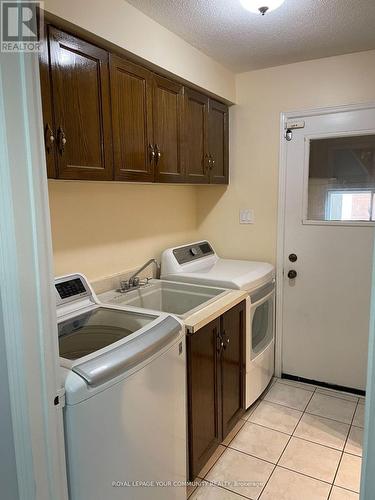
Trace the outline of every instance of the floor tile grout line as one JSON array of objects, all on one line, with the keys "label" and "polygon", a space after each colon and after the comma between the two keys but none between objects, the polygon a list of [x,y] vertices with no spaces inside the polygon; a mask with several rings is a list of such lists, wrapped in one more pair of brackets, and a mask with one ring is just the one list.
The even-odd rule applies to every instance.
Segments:
[{"label": "floor tile grout line", "polygon": [[308,415],[316,416],[318,417],[325,418],[329,420],[333,421],[337,423],[345,424],[350,426],[353,424],[346,422],[344,422],[339,420],[324,416],[313,413],[311,413],[307,411],[303,412],[306,413]]},{"label": "floor tile grout line", "polygon": [[[261,401],[260,397],[259,400],[255,401],[253,405],[257,404],[246,420],[242,419],[244,422],[243,424],[233,437],[228,443],[227,445],[221,444],[223,446],[227,449],[229,448],[232,449],[229,445],[235,438],[242,429],[252,414],[256,409],[259,405]],[[202,479],[207,480],[206,478],[207,476],[225,452],[225,449],[220,455],[214,462]],[[277,380],[273,382],[271,381],[269,385],[265,390],[264,392],[265,392],[271,388],[277,381]],[[262,460],[268,463],[270,463],[264,460]],[[235,451],[239,451],[241,450],[237,450]],[[258,457],[254,457],[252,458],[256,458]],[[222,488],[225,489],[227,488]],[[227,490],[230,491],[232,490]]]},{"label": "floor tile grout line", "polygon": [[[305,409],[303,410],[299,410],[295,408],[271,401],[265,400],[264,399],[260,402],[264,402],[269,404],[273,404],[296,411],[302,412],[303,414],[306,413],[306,414],[315,416],[328,419],[334,421],[338,423],[343,423],[347,425],[352,425],[347,422],[345,422],[335,419],[306,411],[311,399],[309,401]],[[353,401],[343,400],[345,401],[353,403],[356,405],[358,404]],[[250,418],[252,414],[250,414],[249,417]],[[340,398],[336,398],[334,399],[338,399]],[[315,391],[314,393],[311,394],[315,394]],[[254,412],[256,409],[255,407]]]},{"label": "floor tile grout line", "polygon": [[[241,494],[236,491],[230,489],[220,485],[211,480],[205,479],[202,480],[213,485],[218,488],[220,488],[222,489],[238,496],[241,498],[244,498],[248,500],[253,500],[249,497]],[[198,486],[201,487],[201,486],[202,485]]]},{"label": "floor tile grout line", "polygon": [[[289,444],[292,438],[293,434],[295,430],[299,424],[304,412],[302,412],[300,417],[294,428],[294,429],[288,440],[281,453],[273,469],[260,494],[257,500],[261,500],[261,498],[270,480],[279,464],[280,460]],[[311,394],[311,396],[306,406],[307,407],[316,391],[316,388]]]},{"label": "floor tile grout line", "polygon": [[273,466],[277,465],[275,463],[275,462],[261,458],[245,451],[230,447],[230,450],[240,453],[258,460],[261,461],[265,462]]},{"label": "floor tile grout line", "polygon": [[337,477],[338,472],[341,465],[342,460],[344,455],[346,446],[350,433],[350,429],[353,423],[355,416],[359,403],[359,401],[358,401],[354,410],[350,426],[349,431],[346,438],[341,456],[337,467],[336,472],[334,476],[331,488],[328,496],[328,500],[329,500],[330,497],[333,490],[333,488],[335,485],[335,481]]},{"label": "floor tile grout line", "polygon": [[[287,384],[280,379],[280,380],[276,381],[278,382],[289,387],[292,387],[303,390],[307,392],[315,392],[318,394],[320,394],[339,399],[351,402],[356,403],[360,401],[359,396],[349,393],[344,393],[355,399],[350,399],[343,397],[345,396],[340,396],[340,394],[330,394],[331,389],[327,389],[319,386],[313,386],[315,387],[314,391],[309,390],[299,386],[290,384]],[[321,392],[321,391],[325,391],[326,392]]]},{"label": "floor tile grout line", "polygon": [[270,389],[266,392],[270,392],[275,386],[275,385],[279,383],[285,386],[287,386],[295,389],[299,389],[309,393],[314,392],[316,391],[316,387],[314,390],[305,389],[302,387],[295,386],[287,384],[277,381],[270,387]]},{"label": "floor tile grout line", "polygon": [[[292,435],[286,432],[282,431],[281,431],[265,425],[263,424],[257,423],[259,422],[246,421],[246,423],[260,427],[270,430],[275,431],[273,432],[278,432],[285,435],[289,436]],[[234,438],[233,438],[230,443],[232,442]],[[242,431],[242,428],[241,429]]]},{"label": "floor tile grout line", "polygon": [[[321,385],[311,384],[308,382],[301,382],[297,380],[282,378],[277,378],[278,383],[284,383],[284,385],[288,385],[298,387],[300,386],[296,385],[295,384],[297,384],[306,385],[310,387],[315,387],[317,391],[318,390],[324,390],[330,392],[334,392],[347,395],[352,396],[355,398],[361,399],[365,399],[367,395],[357,394],[353,392],[336,389],[333,389],[329,387],[325,387]],[[292,382],[289,384],[286,382],[287,381]],[[294,384],[293,384],[294,381],[296,383]]]},{"label": "floor tile grout line", "polygon": [[335,448],[331,446],[320,443],[309,439],[303,438],[294,434],[291,436],[294,437],[296,439],[300,440],[313,444],[315,444],[324,448],[327,448],[331,450],[336,451],[340,453],[344,450],[343,449]]},{"label": "floor tile grout line", "polygon": [[[283,384],[286,386],[295,387],[311,394],[310,398],[305,406],[304,410],[299,410],[286,405],[266,400],[262,396],[252,405],[256,405],[246,419],[242,419],[243,423],[236,433],[226,445],[220,443],[224,448],[233,450],[269,464],[274,467],[270,475],[260,493],[257,499],[261,500],[262,495],[277,467],[280,467],[284,469],[331,485],[328,499],[331,494],[334,484],[342,459],[351,429],[353,426],[362,429],[361,427],[353,425],[354,418],[358,407],[361,403],[359,397],[356,402],[333,395],[322,393],[326,396],[350,402],[355,403],[355,409],[350,424],[336,420],[331,418],[313,414],[306,411],[307,408],[315,394],[321,394],[317,385],[313,391],[307,390],[291,384]],[[326,447],[333,450],[338,451],[341,455],[332,483],[316,478],[281,465],[279,463],[292,438],[292,437]],[[243,429],[246,423],[252,424],[289,436],[289,438],[281,453],[279,458],[275,464],[270,461],[264,459],[230,446],[233,441]],[[342,450],[308,440],[295,435],[295,431],[305,414],[327,419],[339,423],[349,425],[349,429],[345,441],[344,446]],[[249,420],[262,401],[291,409],[292,410],[302,412],[291,435],[287,433]],[[204,481],[213,482],[206,479],[207,476],[225,452],[225,449],[211,466],[203,478],[199,478]],[[280,379],[275,379],[264,392],[265,396],[272,388]],[[244,498],[249,498],[222,486],[216,485],[216,486],[236,494]],[[353,453],[346,453],[349,455],[361,458],[360,456]],[[188,498],[200,487],[198,485],[191,493]],[[342,488],[350,491],[354,491],[347,488]]]},{"label": "floor tile grout line", "polygon": [[[245,423],[253,425],[275,432],[291,437],[295,437],[297,439],[302,440],[314,444],[336,451],[341,452],[344,450],[342,449],[333,447],[326,444],[302,437],[295,434],[300,420],[297,424],[297,426],[293,432],[293,435],[268,426],[254,422],[249,421]],[[228,445],[222,445],[239,451],[243,451],[244,450],[239,450],[231,445],[233,441],[237,436],[243,429],[244,424]],[[349,433],[351,428],[350,424],[344,424],[341,422],[334,422],[349,426],[348,433]],[[352,452],[345,452],[354,456],[359,456]],[[256,458],[259,458],[254,455],[249,454],[251,453],[244,452]],[[301,418],[302,419],[305,413],[304,412]]]},{"label": "floor tile grout line", "polygon": [[278,467],[303,476],[326,484],[330,486],[332,486],[332,484],[330,481],[324,480],[308,474],[290,468],[279,464]]}]

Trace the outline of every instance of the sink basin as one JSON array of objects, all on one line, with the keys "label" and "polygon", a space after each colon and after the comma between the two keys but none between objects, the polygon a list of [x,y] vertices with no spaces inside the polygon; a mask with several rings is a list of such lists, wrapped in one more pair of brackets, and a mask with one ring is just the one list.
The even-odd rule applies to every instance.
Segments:
[{"label": "sink basin", "polygon": [[107,303],[115,305],[123,305],[170,313],[174,314],[182,319],[204,307],[218,298],[227,294],[229,290],[218,288],[159,280],[150,280],[148,284],[141,287],[135,290],[124,293],[114,290],[103,293],[98,296],[99,300],[103,303]]}]

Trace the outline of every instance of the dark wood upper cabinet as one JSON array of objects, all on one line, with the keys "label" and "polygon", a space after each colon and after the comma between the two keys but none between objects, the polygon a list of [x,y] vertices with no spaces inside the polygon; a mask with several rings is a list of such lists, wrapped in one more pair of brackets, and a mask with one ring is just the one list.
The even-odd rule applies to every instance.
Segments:
[{"label": "dark wood upper cabinet", "polygon": [[220,329],[220,317],[202,328],[197,333],[187,337],[188,377],[189,425],[189,458],[191,477],[195,478],[220,443],[221,433],[218,408],[219,388],[217,346],[217,336]]},{"label": "dark wood upper cabinet", "polygon": [[[185,86],[181,79],[157,74],[143,61],[133,62],[131,56],[113,48],[93,35],[86,34],[62,20],[56,23],[50,20],[46,22],[40,57],[40,70],[47,168],[48,177],[62,179],[95,180],[206,184],[228,184],[228,106],[204,93]],[[77,32],[85,38],[76,37]]]},{"label": "dark wood upper cabinet", "polygon": [[155,180],[158,182],[184,182],[184,172],[182,155],[183,137],[182,131],[183,127],[183,85],[154,74],[153,97],[153,130],[155,161]]},{"label": "dark wood upper cabinet", "polygon": [[[53,123],[44,125],[50,127],[55,138],[55,145],[56,177],[66,179],[108,180],[112,178],[112,135],[111,126],[108,60],[108,53],[104,50],[55,28],[49,25],[48,30],[48,38],[50,61],[50,88],[46,93],[43,89],[44,100],[53,99],[45,106],[51,108],[50,119]],[[47,83],[45,77],[42,85]]]},{"label": "dark wood upper cabinet", "polygon": [[191,480],[195,479],[204,465],[212,455],[220,443],[229,433],[244,413],[245,395],[244,379],[245,375],[245,300],[196,332],[187,335],[187,369],[188,391],[188,431],[189,453],[189,476]]},{"label": "dark wood upper cabinet", "polygon": [[190,89],[185,89],[184,118],[184,124],[185,144],[184,153],[185,175],[186,182],[195,183],[209,183],[210,177],[208,157],[208,122],[209,98],[203,94]]},{"label": "dark wood upper cabinet", "polygon": [[209,113],[209,144],[208,148],[210,157],[210,182],[216,184],[228,184],[229,162],[229,154],[228,147],[229,141],[228,128],[228,119],[229,115],[227,106],[210,98]]},{"label": "dark wood upper cabinet", "polygon": [[229,141],[228,128],[228,106],[209,98],[205,95],[187,88],[185,91],[185,108],[184,113],[185,135],[185,165],[186,173],[185,177],[187,182],[197,183],[228,184],[229,161],[228,156],[228,145]]},{"label": "dark wood upper cabinet", "polygon": [[153,145],[152,122],[152,73],[146,69],[116,56],[111,56],[110,72],[112,105],[112,119],[114,154],[114,176],[115,180],[139,181],[154,181],[154,164],[152,152]]}]

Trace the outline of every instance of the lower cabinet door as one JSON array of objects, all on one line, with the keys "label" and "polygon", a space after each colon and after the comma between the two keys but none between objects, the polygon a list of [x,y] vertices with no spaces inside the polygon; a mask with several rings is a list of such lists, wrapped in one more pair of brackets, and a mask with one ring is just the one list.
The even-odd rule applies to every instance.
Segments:
[{"label": "lower cabinet door", "polygon": [[222,315],[221,335],[223,346],[221,354],[221,382],[222,388],[221,392],[222,404],[222,424],[223,440],[227,436],[244,412],[245,382],[245,359],[244,355],[245,347],[245,302],[242,302]]},{"label": "lower cabinet door", "polygon": [[187,336],[188,386],[188,421],[189,443],[189,479],[195,479],[200,471],[217,447],[221,440],[221,434],[218,403],[219,382],[218,357],[217,353],[220,324],[220,317],[193,334]]}]

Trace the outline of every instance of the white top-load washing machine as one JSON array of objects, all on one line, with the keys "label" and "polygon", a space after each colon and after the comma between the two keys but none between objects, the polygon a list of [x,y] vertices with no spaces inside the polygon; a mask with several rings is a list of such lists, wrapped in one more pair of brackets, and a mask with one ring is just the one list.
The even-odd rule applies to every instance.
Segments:
[{"label": "white top-load washing machine", "polygon": [[274,371],[274,326],[275,292],[275,270],[271,264],[263,262],[223,259],[218,256],[209,241],[202,241],[168,249],[163,252],[161,262],[161,278],[167,280],[180,281],[219,287],[245,290],[249,292],[250,299],[247,311],[246,344],[246,406],[249,407],[262,393],[272,378]]},{"label": "white top-load washing machine", "polygon": [[150,312],[100,304],[84,276],[77,274],[55,279],[57,307],[60,359],[65,389],[64,423],[69,491],[69,500],[186,500],[185,487],[175,485],[186,480],[186,389],[185,340],[183,326],[176,318],[164,313]]}]

